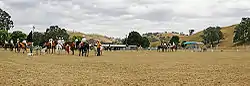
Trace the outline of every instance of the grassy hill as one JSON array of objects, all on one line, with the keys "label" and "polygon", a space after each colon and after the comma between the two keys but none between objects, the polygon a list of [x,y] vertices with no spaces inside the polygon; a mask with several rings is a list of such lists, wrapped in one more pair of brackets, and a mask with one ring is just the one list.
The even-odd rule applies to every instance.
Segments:
[{"label": "grassy hill", "polygon": [[112,43],[113,41],[114,40],[108,37],[97,34],[85,34],[80,32],[76,32],[68,31],[68,32],[70,36],[71,39],[73,36],[80,36],[85,35],[87,40],[92,39],[96,40],[100,40],[102,42],[108,43]]},{"label": "grassy hill", "polygon": [[[224,27],[223,26],[221,30],[224,36],[224,38],[221,42],[220,44],[219,42],[220,47],[231,47],[233,46],[233,42],[234,28],[235,28],[237,24],[235,25],[233,25]],[[204,33],[201,31],[199,32],[198,32],[190,36],[181,35],[177,34],[168,33],[158,34],[160,35],[173,37],[171,36],[176,35],[180,37],[180,41],[202,41],[202,38],[200,36]],[[156,42],[151,42],[151,46],[156,46],[160,44],[160,42],[158,41]]]},{"label": "grassy hill", "polygon": [[[198,32],[190,36],[184,35],[173,33],[157,33],[147,34],[146,36],[150,38],[151,40],[152,38],[157,41],[151,41],[151,46],[154,47],[158,46],[160,43],[159,38],[162,37],[167,37],[165,38],[170,37],[170,38],[175,35],[176,35],[180,37],[180,41],[202,41],[202,38],[200,36],[204,33],[202,31]],[[221,42],[220,44],[219,42],[220,47],[232,47],[233,45],[233,41],[234,29],[236,26],[237,25],[233,25],[229,26],[223,27],[222,28],[221,30],[224,36],[224,38]],[[70,34],[70,38],[71,38],[75,35],[76,36],[80,36],[85,35],[88,40],[90,39],[99,40],[103,42],[109,43],[113,42],[113,39],[108,37],[96,34],[86,34],[79,32],[73,32],[69,31],[68,33]]]},{"label": "grassy hill", "polygon": [[[233,45],[233,41],[234,29],[236,26],[237,25],[232,25],[230,26],[222,27],[221,32],[223,33],[224,37],[224,38],[221,42],[220,44],[219,42],[220,47],[232,47]],[[181,40],[190,41],[202,41],[202,38],[199,36],[203,34],[203,32],[201,31],[199,32],[198,32],[190,36],[185,37]]]},{"label": "grassy hill", "polygon": [[167,40],[170,40],[172,36],[179,36],[180,38],[180,40],[185,39],[187,37],[189,37],[184,34],[170,33],[159,33],[157,34],[152,35],[154,34],[152,34],[147,36],[148,38],[152,38],[152,37],[156,39],[158,39],[158,41],[151,41],[151,46],[154,47],[158,46],[160,43],[159,39],[161,38],[159,37],[164,37],[169,39]]}]

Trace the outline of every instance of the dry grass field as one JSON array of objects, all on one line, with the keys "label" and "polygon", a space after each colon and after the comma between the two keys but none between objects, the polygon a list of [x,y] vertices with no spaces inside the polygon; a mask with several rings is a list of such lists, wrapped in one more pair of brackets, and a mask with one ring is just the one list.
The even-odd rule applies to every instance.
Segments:
[{"label": "dry grass field", "polygon": [[179,52],[165,53],[145,51],[135,52],[130,51],[104,52],[104,56],[98,57],[93,56],[87,57],[82,57],[67,55],[45,55],[39,56],[29,57],[25,54],[19,54],[7,51],[0,50],[0,86],[9,85],[21,85],[25,86],[30,85],[34,86],[41,85],[79,85],[86,86],[84,85],[93,86],[128,86],[126,85],[135,86],[160,86],[164,85],[175,86],[197,86],[195,85],[204,86],[250,86],[250,52],[206,52],[202,53],[188,52]]}]

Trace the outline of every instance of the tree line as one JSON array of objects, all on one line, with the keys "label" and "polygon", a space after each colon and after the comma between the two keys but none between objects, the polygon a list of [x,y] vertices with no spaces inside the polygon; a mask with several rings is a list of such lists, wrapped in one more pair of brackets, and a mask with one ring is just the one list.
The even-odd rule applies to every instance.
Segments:
[{"label": "tree line", "polygon": [[[47,28],[45,32],[33,32],[35,33],[30,32],[30,34],[26,34],[21,31],[14,31],[11,33],[7,32],[14,27],[13,21],[12,20],[10,14],[0,8],[0,44],[2,44],[6,41],[10,42],[10,40],[13,40],[13,42],[17,42],[17,39],[21,40],[19,41],[26,40],[30,40],[34,42],[34,45],[43,45],[41,44],[47,41],[51,38],[54,39],[58,39],[60,37],[65,39],[63,40],[69,40],[69,35],[66,30],[66,29],[60,27],[55,25],[56,26],[51,26]],[[33,39],[35,40],[32,40]]]},{"label": "tree line", "polygon": [[[241,22],[239,24],[238,23],[234,29],[234,34],[232,34],[233,36],[233,40],[232,40],[235,45],[240,44],[249,44],[250,42],[250,18],[248,17],[244,18],[242,18]],[[203,43],[208,44],[213,46],[221,42],[222,39],[224,39],[223,33],[221,31],[221,27],[215,26],[217,27],[209,27],[203,31],[203,35],[201,35],[202,39],[203,39]]]},{"label": "tree line", "polygon": [[31,34],[33,32],[30,32],[30,34],[28,35],[33,35],[30,37],[33,37],[29,39],[29,36],[26,34],[24,32],[20,31],[13,31],[12,33],[8,33],[8,31],[6,30],[0,30],[0,42],[1,44],[5,43],[5,41],[11,42],[9,41],[12,40],[13,40],[14,43],[16,43],[18,38],[21,41],[25,40],[30,40],[35,43],[33,44],[36,45],[43,45],[43,43],[48,41],[50,38],[54,39],[58,39],[59,37],[62,38],[67,41],[69,40],[69,35],[66,30],[57,26],[49,26],[51,27],[47,28],[45,32],[34,32],[35,33]]},{"label": "tree line", "polygon": [[[5,11],[0,8],[0,44],[2,44],[6,41],[10,41],[12,39],[15,43],[18,39],[22,40],[27,39],[27,35],[21,31],[14,31],[11,33],[7,32],[14,27],[13,21],[11,20],[11,16]],[[168,37],[164,37],[157,39],[153,37],[146,37],[149,35],[156,35],[161,33],[148,33],[142,35],[142,36],[137,32],[133,31],[131,32],[130,32],[128,37],[122,40],[123,44],[134,45],[139,45],[145,48],[150,46],[150,42],[153,41],[159,41],[164,42],[168,41],[168,42],[177,44],[181,42],[179,42],[179,38],[178,36]],[[80,37],[75,36],[71,39],[69,39],[69,35],[65,29],[55,25],[56,26],[51,26],[47,28],[45,32],[34,32],[32,37],[36,40],[34,40],[34,45],[40,45],[51,38],[56,39],[58,39],[58,37],[61,37],[68,41],[68,40],[73,41],[74,41],[74,39],[80,39]],[[250,43],[250,17],[245,17],[247,18],[242,18],[240,24],[236,25],[234,33],[233,42],[233,43],[238,44]],[[224,39],[223,33],[221,31],[221,27],[217,26],[215,27],[209,27],[204,30],[202,36],[201,34],[202,41],[204,44],[208,44],[213,46],[221,42],[222,39]],[[195,30],[191,29],[189,31],[189,35],[192,35],[194,31]],[[176,32],[171,32],[174,33]]]},{"label": "tree line", "polygon": [[235,44],[239,44],[250,43],[250,18],[248,17],[244,18],[243,17],[241,21],[240,24],[238,24],[235,28],[233,41]]}]

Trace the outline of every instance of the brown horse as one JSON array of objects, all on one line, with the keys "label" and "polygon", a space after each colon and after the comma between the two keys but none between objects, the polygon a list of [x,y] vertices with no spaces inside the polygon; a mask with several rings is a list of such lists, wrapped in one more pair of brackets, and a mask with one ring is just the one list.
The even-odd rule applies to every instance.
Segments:
[{"label": "brown horse", "polygon": [[54,53],[56,48],[55,49],[56,43],[55,41],[52,41],[52,43],[48,42],[46,42],[45,41],[44,46],[47,47],[48,52],[46,52],[50,54],[50,49],[52,51],[52,55]]},{"label": "brown horse", "polygon": [[170,45],[169,48],[170,50],[168,51],[172,52],[177,51],[177,45]]},{"label": "brown horse", "polygon": [[18,53],[20,53],[21,50],[24,50],[21,52],[25,53],[23,52],[27,52],[27,46],[31,44],[29,43],[28,42],[26,46],[26,43],[19,42],[19,44],[18,42],[16,47],[18,48],[16,48]]},{"label": "brown horse", "polygon": [[64,44],[64,48],[67,52],[69,55],[69,51],[71,51],[73,56],[74,54],[74,52],[77,48],[75,43],[73,42],[67,42]]}]

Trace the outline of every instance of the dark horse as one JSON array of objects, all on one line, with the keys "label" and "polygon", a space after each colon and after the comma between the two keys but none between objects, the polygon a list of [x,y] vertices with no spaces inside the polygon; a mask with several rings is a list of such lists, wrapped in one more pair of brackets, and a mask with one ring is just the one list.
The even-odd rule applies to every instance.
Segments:
[{"label": "dark horse", "polygon": [[162,49],[162,52],[164,52],[168,49],[168,45],[166,44],[161,43],[161,45],[157,46],[157,50],[159,53]]},{"label": "dark horse", "polygon": [[87,57],[89,56],[89,51],[90,47],[88,43],[86,42],[83,42],[79,43],[79,56],[83,55],[81,56],[85,55],[83,56]]},{"label": "dark horse", "polygon": [[13,52],[15,45],[12,43],[7,43],[6,45],[5,43],[3,47],[6,51],[7,49],[8,48],[9,48],[11,52],[12,50]]}]

